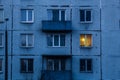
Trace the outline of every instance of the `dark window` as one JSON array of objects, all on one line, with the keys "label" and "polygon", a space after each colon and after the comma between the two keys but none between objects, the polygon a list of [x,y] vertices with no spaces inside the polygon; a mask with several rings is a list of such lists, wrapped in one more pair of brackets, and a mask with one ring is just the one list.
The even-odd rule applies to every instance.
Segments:
[{"label": "dark window", "polygon": [[50,34],[52,35],[48,35],[47,38],[47,45],[49,46],[58,47],[65,46],[65,35],[63,34]]},{"label": "dark window", "polygon": [[2,59],[0,59],[0,72],[2,72]]},{"label": "dark window", "polygon": [[91,72],[92,70],[92,59],[80,59],[80,71],[83,72]]},{"label": "dark window", "polygon": [[83,10],[80,10],[80,21],[83,22],[90,22],[91,20],[91,10],[85,10],[87,9]]},{"label": "dark window", "polygon": [[21,67],[21,72],[25,73],[23,72],[28,73],[34,72],[33,71],[33,59],[21,59],[21,63],[20,61]]},{"label": "dark window", "polygon": [[54,59],[48,59],[47,62],[47,70],[60,71],[64,71],[65,69],[65,60],[63,59],[58,59],[60,58],[56,59],[52,58]]}]

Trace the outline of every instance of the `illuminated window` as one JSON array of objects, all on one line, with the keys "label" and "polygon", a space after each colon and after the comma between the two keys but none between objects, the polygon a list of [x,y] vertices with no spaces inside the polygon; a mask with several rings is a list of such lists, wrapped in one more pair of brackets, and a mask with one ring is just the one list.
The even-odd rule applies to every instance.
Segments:
[{"label": "illuminated window", "polygon": [[80,59],[80,72],[92,72],[92,59]]},{"label": "illuminated window", "polygon": [[81,34],[80,37],[80,46],[83,47],[91,47],[92,45],[92,35],[90,34]]},{"label": "illuminated window", "polygon": [[33,59],[21,59],[20,65],[21,63],[20,69],[21,67],[21,72],[25,73],[29,73],[33,72]]}]

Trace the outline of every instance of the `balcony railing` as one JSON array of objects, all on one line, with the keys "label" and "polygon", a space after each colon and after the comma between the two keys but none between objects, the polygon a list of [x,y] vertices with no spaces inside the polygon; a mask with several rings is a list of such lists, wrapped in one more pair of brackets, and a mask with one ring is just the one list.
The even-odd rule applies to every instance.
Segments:
[{"label": "balcony railing", "polygon": [[52,71],[44,70],[42,71],[41,80],[71,80],[72,79],[71,75],[72,77],[71,70],[61,71]]},{"label": "balcony railing", "polygon": [[70,32],[72,30],[71,27],[72,26],[71,21],[42,21],[42,30],[45,31],[61,31]]}]

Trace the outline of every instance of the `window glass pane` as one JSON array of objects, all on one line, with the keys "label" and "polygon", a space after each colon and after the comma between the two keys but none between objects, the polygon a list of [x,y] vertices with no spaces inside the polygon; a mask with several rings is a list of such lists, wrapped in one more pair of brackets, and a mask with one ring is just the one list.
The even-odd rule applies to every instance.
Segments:
[{"label": "window glass pane", "polygon": [[26,12],[28,11],[24,10],[21,10],[21,21],[26,21],[27,20],[26,17],[27,19]]},{"label": "window glass pane", "polygon": [[33,17],[32,13],[33,15],[33,10],[28,10],[28,21],[33,21],[32,17],[33,19]]},{"label": "window glass pane", "polygon": [[60,46],[65,46],[65,35],[60,35]]},{"label": "window glass pane", "polygon": [[0,71],[2,71],[2,59],[0,59]]},{"label": "window glass pane", "polygon": [[80,46],[85,46],[85,36],[86,35],[82,34],[80,36]]},{"label": "window glass pane", "polygon": [[4,19],[3,10],[0,10],[0,21],[4,21]]},{"label": "window glass pane", "polygon": [[53,35],[48,35],[47,38],[47,44],[48,46],[52,46],[53,42]]},{"label": "window glass pane", "polygon": [[65,69],[65,60],[63,58],[61,61],[61,70],[64,71]]},{"label": "window glass pane", "polygon": [[59,46],[59,35],[54,35],[54,46]]},{"label": "window glass pane", "polygon": [[61,21],[65,21],[65,11],[62,10],[61,13]]},{"label": "window glass pane", "polygon": [[59,10],[53,10],[53,21],[58,21],[59,19]]},{"label": "window glass pane", "polygon": [[34,35],[30,34],[28,36],[28,46],[33,46],[33,36]]},{"label": "window glass pane", "polygon": [[0,46],[2,46],[2,34],[0,34]]},{"label": "window glass pane", "polygon": [[26,46],[26,35],[21,35],[21,46]]},{"label": "window glass pane", "polygon": [[86,37],[86,45],[84,46],[89,46],[87,47],[92,46],[92,39],[90,34],[87,34]]},{"label": "window glass pane", "polygon": [[54,61],[49,59],[47,61],[47,70],[53,70]]},{"label": "window glass pane", "polygon": [[59,70],[59,61],[60,60],[56,59],[54,61],[54,70],[57,71]]},{"label": "window glass pane", "polygon": [[93,60],[89,59],[87,61],[87,71],[92,71],[92,61]]},{"label": "window glass pane", "polygon": [[27,61],[23,59],[21,59],[21,72],[26,72],[27,70],[26,71],[27,67]]},{"label": "window glass pane", "polygon": [[91,21],[91,11],[86,11],[86,21]]},{"label": "window glass pane", "polygon": [[80,10],[80,21],[85,21],[85,11],[84,10]]},{"label": "window glass pane", "polygon": [[53,17],[52,10],[48,10],[48,20],[52,20]]},{"label": "window glass pane", "polygon": [[86,71],[86,67],[85,69],[86,66],[85,61],[86,60],[82,59],[80,61],[80,71]]},{"label": "window glass pane", "polygon": [[33,72],[33,59],[28,59],[28,72]]}]

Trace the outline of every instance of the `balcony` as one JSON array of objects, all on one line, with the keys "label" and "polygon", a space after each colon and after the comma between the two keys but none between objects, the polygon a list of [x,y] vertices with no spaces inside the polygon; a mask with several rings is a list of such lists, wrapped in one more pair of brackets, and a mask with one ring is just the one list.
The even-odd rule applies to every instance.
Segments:
[{"label": "balcony", "polygon": [[71,80],[72,79],[71,75],[72,77],[71,70],[59,71],[52,71],[44,70],[42,71],[41,80]]},{"label": "balcony", "polygon": [[42,21],[42,31],[47,32],[52,32],[50,31],[54,32],[52,31],[57,32],[59,31],[60,32],[71,32],[72,28],[71,30],[72,23],[71,25],[71,21]]}]

